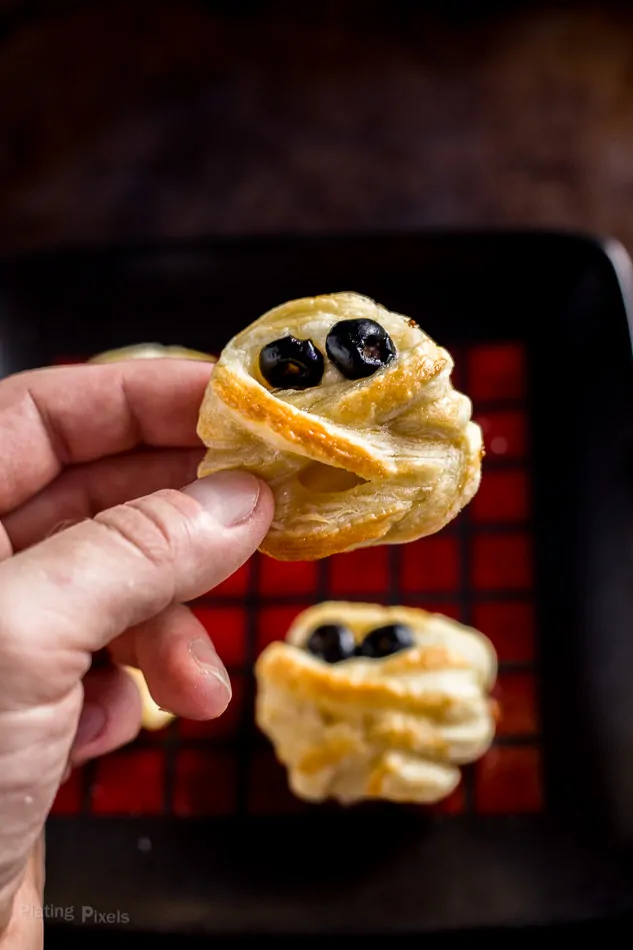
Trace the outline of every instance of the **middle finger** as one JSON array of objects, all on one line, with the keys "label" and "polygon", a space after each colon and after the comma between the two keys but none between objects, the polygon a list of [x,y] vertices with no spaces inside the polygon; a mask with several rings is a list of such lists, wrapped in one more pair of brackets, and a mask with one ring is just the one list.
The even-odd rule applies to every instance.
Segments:
[{"label": "middle finger", "polygon": [[207,720],[216,718],[224,712],[231,698],[231,687],[228,673],[204,626],[186,605],[174,605],[148,622],[128,630],[109,645],[109,649],[115,663],[141,668],[154,703],[175,715],[195,720]]}]

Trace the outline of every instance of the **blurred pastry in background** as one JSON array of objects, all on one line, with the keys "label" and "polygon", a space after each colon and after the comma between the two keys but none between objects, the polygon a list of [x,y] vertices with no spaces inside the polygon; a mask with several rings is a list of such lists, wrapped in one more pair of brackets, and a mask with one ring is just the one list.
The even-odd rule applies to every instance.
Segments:
[{"label": "blurred pastry in background", "polygon": [[212,355],[178,346],[166,346],[156,343],[144,343],[107,351],[94,356],[87,362],[94,363],[102,363],[117,362],[135,359],[167,358],[188,359],[211,362],[216,362],[216,358]]},{"label": "blurred pastry in background", "polygon": [[209,450],[198,471],[201,477],[220,470],[242,468],[255,473],[271,486],[275,499],[275,520],[260,550],[279,560],[313,560],[371,545],[405,543],[439,531],[473,498],[480,484],[483,449],[481,428],[473,421],[471,399],[452,388],[453,359],[412,320],[356,293],[337,293],[291,301],[270,310],[233,338],[222,351],[208,385],[200,413],[198,434]]},{"label": "blurred pastry in background", "polygon": [[134,681],[140,693],[142,705],[142,719],[141,724],[143,728],[149,731],[157,731],[166,727],[172,720],[176,718],[173,713],[164,710],[156,703],[151,695],[144,676],[140,669],[135,667],[125,666],[124,668]]},{"label": "blurred pastry in background", "polygon": [[347,806],[370,798],[405,803],[433,804],[451,795],[461,780],[460,766],[483,757],[492,743],[496,728],[496,702],[489,696],[497,676],[497,656],[486,636],[449,618],[420,609],[349,602],[327,602],[307,609],[295,619],[284,640],[270,643],[257,659],[256,723],[274,747],[279,762],[287,769],[289,787],[298,798],[315,803],[331,799]]}]

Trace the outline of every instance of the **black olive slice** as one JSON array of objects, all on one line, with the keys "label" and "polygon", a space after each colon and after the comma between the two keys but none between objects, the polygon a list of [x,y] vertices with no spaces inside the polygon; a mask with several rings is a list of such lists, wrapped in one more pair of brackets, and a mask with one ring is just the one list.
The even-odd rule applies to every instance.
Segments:
[{"label": "black olive slice", "polygon": [[259,357],[259,368],[262,376],[271,387],[278,389],[306,389],[320,385],[324,372],[324,357],[310,340],[299,340],[291,335],[269,343],[262,348]]},{"label": "black olive slice", "polygon": [[396,623],[377,628],[368,633],[356,651],[359,656],[380,659],[414,646],[414,638],[410,628],[402,624]]},{"label": "black olive slice", "polygon": [[335,624],[325,624],[316,628],[311,634],[306,644],[306,648],[311,654],[328,663],[332,664],[353,657],[355,649],[355,640],[351,631],[343,625]]},{"label": "black olive slice", "polygon": [[396,357],[396,348],[389,335],[381,325],[369,319],[352,319],[338,322],[331,329],[326,340],[326,352],[331,361],[347,379],[356,380],[368,377],[391,362]]}]

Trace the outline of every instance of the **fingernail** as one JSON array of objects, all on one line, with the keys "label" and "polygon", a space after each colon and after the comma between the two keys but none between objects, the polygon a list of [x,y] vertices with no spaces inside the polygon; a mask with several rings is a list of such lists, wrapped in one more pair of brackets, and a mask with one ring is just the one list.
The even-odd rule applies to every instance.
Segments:
[{"label": "fingernail", "polygon": [[228,695],[228,701],[230,701],[232,694],[232,689],[227,670],[218,655],[212,643],[208,637],[200,637],[190,642],[189,647],[189,651],[196,664],[205,672],[215,677],[224,688]]},{"label": "fingernail", "polygon": [[106,723],[106,714],[101,706],[91,702],[86,702],[83,707],[80,717],[75,738],[73,745],[73,750],[84,746],[96,739],[102,731]]},{"label": "fingernail", "polygon": [[233,527],[245,522],[255,510],[260,494],[260,483],[252,474],[242,471],[223,471],[201,478],[183,489],[184,493],[197,500],[214,518],[223,527]]}]

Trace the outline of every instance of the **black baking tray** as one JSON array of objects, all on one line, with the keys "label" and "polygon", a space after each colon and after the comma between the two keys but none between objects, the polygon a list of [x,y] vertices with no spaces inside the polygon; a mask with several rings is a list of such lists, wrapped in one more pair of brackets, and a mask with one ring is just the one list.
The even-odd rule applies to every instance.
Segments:
[{"label": "black baking tray", "polygon": [[[275,238],[58,252],[5,260],[0,266],[0,329],[2,374],[50,363],[62,352],[86,354],[150,339],[217,352],[233,333],[269,307],[293,297],[355,288],[419,320],[427,331],[448,347],[500,339],[521,339],[529,355],[529,396],[542,732],[544,755],[545,808],[541,814],[501,816],[462,815],[426,818],[396,809],[197,820],[71,817],[49,821],[47,903],[52,907],[98,907],[104,912],[125,908],[130,920],[119,925],[117,940],[138,932],[219,935],[292,934],[415,934],[615,919],[633,911],[633,365],[630,332],[630,261],[619,243],[570,233],[432,233],[401,236]],[[153,841],[149,853],[136,847],[141,836]]]}]

